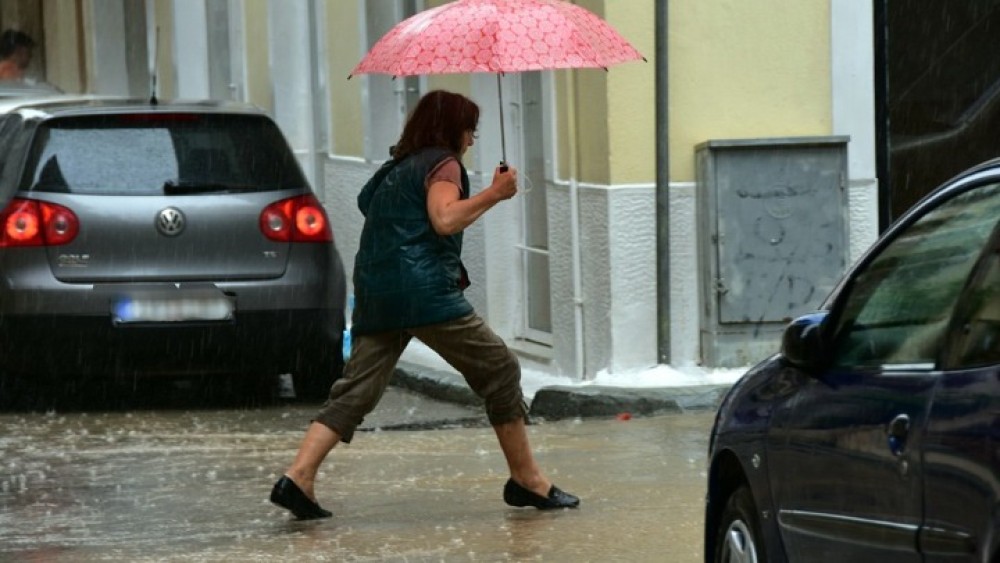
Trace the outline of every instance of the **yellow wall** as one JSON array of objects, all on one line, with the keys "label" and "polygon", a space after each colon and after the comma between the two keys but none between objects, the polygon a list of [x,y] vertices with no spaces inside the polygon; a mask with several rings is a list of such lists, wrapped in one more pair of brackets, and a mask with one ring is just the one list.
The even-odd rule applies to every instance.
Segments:
[{"label": "yellow wall", "polygon": [[652,182],[655,178],[655,123],[653,111],[655,98],[655,78],[652,54],[654,46],[653,0],[642,2],[623,2],[599,0],[579,0],[575,3],[605,19],[650,61],[622,63],[606,70],[588,69],[554,72],[560,135],[560,177],[570,177],[569,162],[568,125],[566,121],[567,106],[575,90],[578,180],[603,184]]},{"label": "yellow wall", "polygon": [[[330,150],[335,155],[363,157],[364,153],[364,127],[362,93],[363,80],[359,76],[347,81],[347,77],[366,53],[361,49],[361,5],[357,1],[327,0],[326,8],[327,52],[330,93],[331,123],[332,136]],[[471,96],[471,75],[450,74],[445,75],[430,75],[425,77],[428,90],[443,89]],[[441,5],[451,0],[427,0],[425,4],[426,10]]]},{"label": "yellow wall", "polygon": [[169,99],[176,97],[176,81],[173,39],[174,35],[173,30],[174,22],[172,4],[171,0],[157,0],[154,4],[154,14],[155,24],[159,29],[157,40],[156,55],[157,94],[160,98]]},{"label": "yellow wall", "polygon": [[[608,91],[608,160],[609,176],[608,183],[614,184],[655,182],[655,105],[656,101],[655,84],[655,23],[654,2],[664,0],[652,0],[647,2],[606,1],[604,18],[646,58],[647,62],[639,61],[620,64],[608,69],[606,80]],[[692,0],[673,0],[674,3]]]},{"label": "yellow wall", "polygon": [[676,0],[671,2],[669,15],[670,171],[672,181],[694,181],[694,146],[710,139],[829,135],[832,130],[829,31],[830,27],[829,0],[804,2],[799,0]]},{"label": "yellow wall", "polygon": [[84,65],[82,54],[83,39],[80,34],[78,24],[80,16],[77,10],[77,4],[58,0],[44,0],[42,9],[44,14],[44,43],[46,56],[45,65],[45,79],[67,93],[79,93],[84,91],[83,76],[82,72]]},{"label": "yellow wall", "polygon": [[249,102],[273,114],[273,94],[270,82],[270,68],[268,44],[268,19],[267,4],[268,0],[245,0],[244,6],[245,20],[245,26],[244,30],[247,56],[247,96]]},{"label": "yellow wall", "polygon": [[334,0],[326,3],[327,20],[326,25],[328,74],[329,80],[331,128],[332,135],[330,149],[332,153],[340,155],[362,156],[364,152],[364,127],[362,99],[362,79],[356,78],[349,80],[347,78],[362,56],[360,49],[360,18],[359,3]]}]

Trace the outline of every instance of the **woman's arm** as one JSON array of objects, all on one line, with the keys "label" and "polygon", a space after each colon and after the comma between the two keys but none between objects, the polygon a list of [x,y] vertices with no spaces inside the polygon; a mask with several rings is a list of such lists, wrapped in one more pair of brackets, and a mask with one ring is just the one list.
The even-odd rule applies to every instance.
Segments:
[{"label": "woman's arm", "polygon": [[498,167],[494,173],[492,184],[480,192],[464,200],[460,198],[460,187],[449,181],[436,181],[428,188],[427,199],[427,211],[433,228],[439,235],[451,235],[460,232],[473,223],[488,210],[501,201],[512,198],[517,192],[516,169],[510,168],[502,173]]}]

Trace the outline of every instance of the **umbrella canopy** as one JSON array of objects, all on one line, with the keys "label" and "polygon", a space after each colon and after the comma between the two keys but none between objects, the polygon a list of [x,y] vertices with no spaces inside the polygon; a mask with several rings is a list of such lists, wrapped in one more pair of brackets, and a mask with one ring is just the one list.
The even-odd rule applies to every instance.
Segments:
[{"label": "umbrella canopy", "polygon": [[506,166],[506,156],[502,93],[500,75],[510,72],[578,68],[606,68],[614,64],[645,58],[606,22],[588,10],[563,0],[459,0],[420,12],[396,25],[377,42],[350,74],[375,73],[403,76],[431,74],[488,72],[497,74],[498,94],[500,101],[500,126],[503,157],[501,165]]},{"label": "umbrella canopy", "polygon": [[488,72],[495,73],[574,68],[606,68],[615,64],[644,58],[606,22],[588,10],[563,0],[459,0],[421,12],[399,23],[377,42],[354,69],[351,74],[377,73],[401,76],[428,74]]}]

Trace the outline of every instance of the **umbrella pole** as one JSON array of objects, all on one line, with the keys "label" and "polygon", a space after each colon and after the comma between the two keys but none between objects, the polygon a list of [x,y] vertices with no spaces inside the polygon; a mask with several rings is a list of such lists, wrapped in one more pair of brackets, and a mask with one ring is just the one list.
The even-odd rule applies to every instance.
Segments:
[{"label": "umbrella pole", "polygon": [[499,105],[500,127],[502,151],[502,158],[500,165],[502,171],[506,171],[507,167],[507,163],[505,147],[505,128],[503,112],[503,102],[501,78],[502,74],[497,72],[497,80]]}]

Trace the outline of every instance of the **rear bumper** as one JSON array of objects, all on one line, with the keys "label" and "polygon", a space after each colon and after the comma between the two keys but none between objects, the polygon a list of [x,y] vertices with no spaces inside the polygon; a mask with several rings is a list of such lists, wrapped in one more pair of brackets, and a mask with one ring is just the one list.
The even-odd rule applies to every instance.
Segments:
[{"label": "rear bumper", "polygon": [[0,315],[0,353],[4,359],[3,368],[16,373],[62,376],[167,376],[217,374],[237,374],[260,375],[295,372],[302,362],[313,363],[340,356],[344,321],[344,309],[302,309],[277,311],[238,312],[232,321],[212,323],[167,323],[114,326],[110,314],[97,316],[35,315]]},{"label": "rear bumper", "polygon": [[47,265],[31,261],[14,264],[0,256],[0,301],[0,315],[35,316],[56,313],[67,316],[100,316],[111,312],[115,301],[135,291],[140,291],[159,286],[170,288],[183,284],[213,287],[231,297],[239,311],[275,311],[319,308],[330,309],[344,309],[346,298],[346,282],[342,263],[336,255],[328,256],[328,260],[306,266],[291,267],[280,277],[267,279],[229,280],[197,279],[143,279],[121,282],[72,283],[58,281],[52,275]]}]

